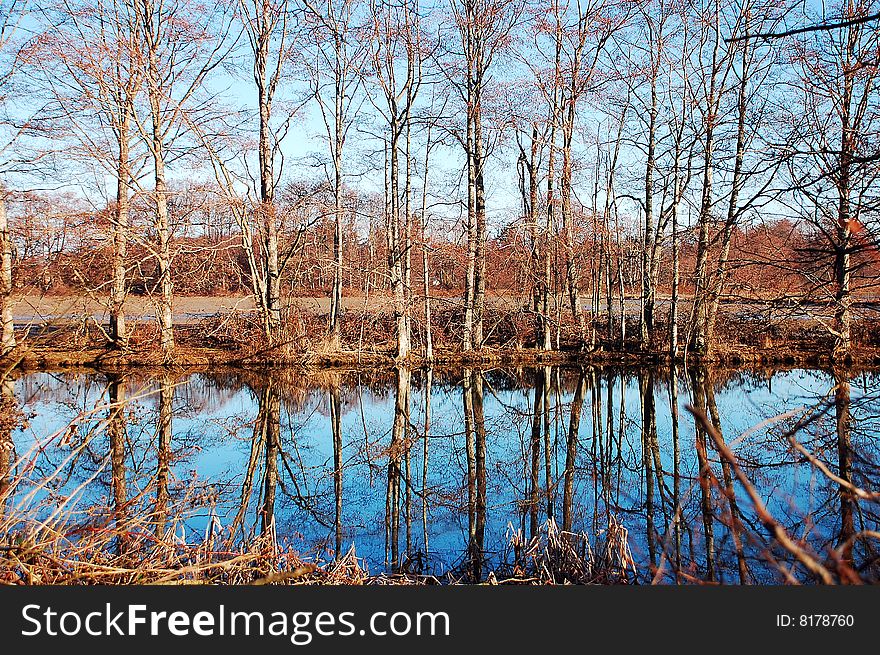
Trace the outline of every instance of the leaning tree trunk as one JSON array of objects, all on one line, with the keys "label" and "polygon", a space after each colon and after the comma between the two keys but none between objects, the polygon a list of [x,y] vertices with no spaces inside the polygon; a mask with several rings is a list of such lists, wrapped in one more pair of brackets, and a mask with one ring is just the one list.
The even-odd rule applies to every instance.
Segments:
[{"label": "leaning tree trunk", "polygon": [[714,152],[713,126],[711,122],[707,129],[704,148],[705,156],[703,167],[703,186],[699,222],[697,252],[695,271],[694,308],[693,306],[694,323],[691,348],[695,353],[705,354],[708,348],[707,339],[707,333],[709,306],[708,273],[708,258],[710,245],[709,238],[709,226],[711,219],[711,213],[713,173],[712,159]]},{"label": "leaning tree trunk", "polygon": [[718,114],[723,93],[723,78],[719,89],[719,75],[720,39],[719,24],[717,20],[714,25],[714,40],[704,118],[705,124],[705,132],[703,158],[701,203],[698,224],[698,239],[695,272],[693,307],[693,328],[690,347],[695,353],[703,355],[709,351],[708,330],[711,295],[709,286],[708,261],[711,244],[709,230],[712,219],[712,203],[714,168],[715,129],[718,124]]},{"label": "leaning tree trunk", "polygon": [[749,67],[748,50],[744,49],[743,54],[741,76],[738,88],[737,111],[737,134],[734,167],[726,219],[721,238],[721,248],[713,282],[709,294],[709,302],[705,330],[705,336],[708,350],[713,347],[716,321],[727,275],[733,231],[739,216],[739,194],[744,182],[743,166],[746,146],[746,139]]}]

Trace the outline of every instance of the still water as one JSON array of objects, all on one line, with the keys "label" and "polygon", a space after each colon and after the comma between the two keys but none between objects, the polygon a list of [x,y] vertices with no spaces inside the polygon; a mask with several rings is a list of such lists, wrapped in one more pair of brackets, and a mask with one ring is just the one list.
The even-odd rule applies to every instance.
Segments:
[{"label": "still water", "polygon": [[[634,567],[625,574],[631,582],[782,583],[789,556],[769,537],[734,469],[687,407],[701,411],[734,452],[739,467],[778,523],[822,557],[860,532],[879,528],[876,503],[858,499],[846,485],[875,490],[879,477],[880,397],[877,373],[844,374],[812,370],[694,370],[548,367],[484,370],[244,371],[183,374],[42,372],[20,374],[3,383],[6,419],[0,475],[7,490],[0,511],[21,521],[63,520],[72,540],[90,526],[107,526],[121,514],[144,517],[145,527],[182,542],[197,544],[211,538],[231,545],[272,530],[278,542],[321,564],[352,550],[372,574],[395,571],[476,578],[511,574],[523,545],[550,525],[585,536],[597,550],[611,531],[625,539]],[[868,579],[876,578],[875,542],[855,538],[852,563]],[[819,461],[836,480],[816,468]]]}]

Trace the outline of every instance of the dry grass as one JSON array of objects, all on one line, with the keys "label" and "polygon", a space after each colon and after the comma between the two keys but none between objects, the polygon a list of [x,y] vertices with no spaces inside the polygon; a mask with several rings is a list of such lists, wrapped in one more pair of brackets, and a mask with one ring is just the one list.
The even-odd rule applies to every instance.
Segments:
[{"label": "dry grass", "polygon": [[[212,584],[225,585],[304,584],[309,585],[393,585],[466,584],[468,579],[449,575],[444,578],[407,574],[370,574],[353,550],[334,561],[321,564],[305,561],[293,550],[280,544],[272,531],[233,548],[225,547],[209,539],[197,544],[184,544],[170,532],[160,537],[145,531],[118,530],[112,527],[55,526],[51,529],[38,529],[33,523],[25,524],[7,519],[0,526],[0,584],[47,585],[96,585]],[[627,584],[635,570],[626,539],[626,530],[617,525],[592,549],[586,535],[560,531],[551,520],[533,540],[525,541],[519,533],[511,535],[510,547],[519,553],[519,562],[514,568],[488,572],[486,579],[489,584]]]},{"label": "dry grass", "polygon": [[509,540],[514,553],[515,564],[513,575],[501,581],[511,583],[560,584],[626,584],[634,582],[636,570],[628,542],[628,531],[611,515],[608,528],[594,538],[592,545],[588,534],[561,530],[553,519],[548,520],[533,539],[526,539],[520,530],[512,531]]},{"label": "dry grass", "polygon": [[[441,580],[432,576],[404,574],[371,574],[352,550],[331,561],[309,562],[276,533],[274,521],[257,535],[232,538],[240,532],[222,524],[219,517],[210,515],[203,533],[195,533],[186,519],[210,502],[205,488],[193,482],[178,488],[171,496],[160,488],[155,471],[143,478],[127,480],[128,496],[123,492],[115,503],[110,454],[73,484],[70,479],[71,471],[78,468],[88,440],[78,442],[74,424],[35,443],[29,451],[17,457],[8,449],[0,471],[0,584],[49,585],[211,584],[228,585],[299,584],[360,585],[458,584],[472,581],[450,575]],[[551,520],[536,538],[526,543],[520,534],[510,534],[510,548],[518,554],[515,569],[488,573],[488,580],[524,583],[625,583],[632,564],[626,541],[626,530],[616,524],[591,547],[587,536],[561,532]],[[64,454],[47,469],[44,454],[51,444],[64,445]],[[100,475],[112,480],[100,498],[85,495],[101,485]],[[102,418],[92,435],[108,426]]]}]

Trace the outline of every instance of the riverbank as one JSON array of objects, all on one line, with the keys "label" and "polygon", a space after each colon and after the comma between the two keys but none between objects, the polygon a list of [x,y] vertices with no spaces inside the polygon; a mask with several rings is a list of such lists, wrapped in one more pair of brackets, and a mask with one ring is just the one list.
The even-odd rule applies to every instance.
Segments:
[{"label": "riverbank", "polygon": [[372,586],[488,584],[492,585],[631,584],[636,571],[626,541],[627,531],[619,527],[602,538],[596,537],[592,548],[586,534],[561,531],[552,519],[545,523],[533,539],[525,539],[519,534],[511,535],[511,545],[519,554],[516,561],[495,570],[485,570],[480,562],[464,562],[459,570],[438,575],[402,570],[371,574],[353,548],[333,560],[317,562],[305,560],[271,530],[242,544],[229,544],[214,536],[199,544],[180,543],[173,534],[157,535],[149,520],[130,519],[130,524],[75,526],[80,538],[74,547],[56,531],[31,532],[9,529],[13,524],[8,520],[0,524],[0,584],[25,585],[227,585],[242,586],[279,585],[329,585]]},{"label": "riverbank", "polygon": [[[155,321],[131,318],[129,342],[124,350],[110,346],[105,319],[89,314],[71,313],[71,302],[40,306],[59,313],[57,318],[39,323],[17,324],[18,346],[0,360],[3,368],[35,369],[77,367],[105,369],[133,367],[293,366],[306,367],[362,366],[489,365],[580,364],[653,365],[670,363],[667,328],[662,315],[655,325],[653,342],[641,344],[637,316],[628,317],[625,331],[615,319],[610,325],[602,317],[585,336],[566,321],[555,327],[550,351],[536,347],[535,318],[513,299],[494,299],[484,315],[485,331],[483,348],[466,351],[461,350],[461,308],[450,298],[432,314],[433,356],[425,357],[427,331],[417,315],[413,317],[411,353],[403,362],[396,359],[395,320],[384,299],[374,299],[369,306],[355,309],[358,299],[349,299],[338,344],[326,341],[326,317],[318,299],[305,299],[311,304],[285,316],[284,326],[276,344],[268,345],[255,315],[241,298],[189,298],[174,317],[175,348],[168,356],[158,348],[158,332]],[[880,318],[866,314],[852,324],[853,346],[846,357],[832,358],[833,339],[820,316],[778,316],[752,311],[744,305],[733,305],[726,308],[717,323],[714,348],[707,354],[684,352],[687,334],[679,334],[679,354],[674,359],[680,364],[817,366],[880,366]],[[216,314],[203,313],[221,308]]]},{"label": "riverbank", "polygon": [[[121,350],[108,347],[89,346],[78,348],[62,344],[24,342],[0,361],[1,367],[28,370],[79,367],[107,370],[129,368],[187,368],[287,366],[307,368],[359,367],[363,366],[389,368],[402,364],[414,368],[428,366],[485,366],[554,365],[623,365],[628,366],[670,364],[672,360],[667,353],[649,351],[589,350],[575,350],[545,351],[532,348],[510,349],[488,348],[470,351],[438,349],[430,359],[414,352],[403,362],[398,361],[392,348],[381,350],[330,350],[300,351],[282,348],[268,349],[230,349],[184,345],[176,347],[171,358],[167,359],[155,348],[132,348]],[[839,365],[859,367],[880,366],[880,348],[859,346],[846,358],[837,360],[827,353],[784,343],[763,348],[734,344],[720,348],[708,355],[682,354],[675,358],[675,362],[682,365],[699,364],[729,366],[799,366],[815,368]]]}]

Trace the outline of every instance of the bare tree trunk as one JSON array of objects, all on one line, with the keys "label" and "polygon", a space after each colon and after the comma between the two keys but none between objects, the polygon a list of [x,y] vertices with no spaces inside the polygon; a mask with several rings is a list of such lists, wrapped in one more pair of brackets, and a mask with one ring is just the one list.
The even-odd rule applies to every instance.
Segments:
[{"label": "bare tree trunk", "polygon": [[119,374],[111,374],[108,387],[108,396],[109,404],[107,430],[110,447],[111,473],[111,491],[114,521],[116,532],[116,549],[118,554],[122,554],[126,550],[129,539],[128,534],[124,531],[126,520],[127,490],[126,477],[126,422],[125,418],[126,406],[126,388],[124,379]]},{"label": "bare tree trunk", "polygon": [[159,306],[157,312],[160,331],[160,348],[166,361],[172,358],[174,347],[174,341],[172,311],[173,295],[173,284],[171,276],[171,231],[167,200],[168,193],[164,167],[164,157],[160,150],[155,159],[155,182],[156,222],[158,241],[157,259],[160,285],[160,293]]},{"label": "bare tree trunk", "polygon": [[[705,428],[697,420],[695,438],[699,469],[698,476],[701,496],[700,500],[704,531],[704,537],[706,556],[706,580],[713,583],[716,579],[715,562],[714,519],[714,506],[712,494],[712,480],[713,476],[708,457],[708,442]],[[704,367],[691,370],[691,378],[693,393],[693,403],[697,411],[702,415],[706,415],[706,401],[707,375]]]},{"label": "bare tree trunk", "polygon": [[548,351],[552,349],[551,335],[550,304],[551,280],[551,238],[556,226],[556,200],[554,192],[555,179],[556,109],[555,105],[556,99],[554,94],[553,102],[554,106],[552,110],[553,118],[550,131],[547,174],[547,206],[543,239],[543,265],[541,291],[541,312],[544,322],[542,350]]},{"label": "bare tree trunk", "polygon": [[[852,484],[852,475],[853,455],[851,437],[850,385],[845,373],[835,370],[834,402],[835,406],[836,432],[838,456],[838,476],[847,483]],[[840,530],[837,540],[838,545],[848,544],[843,553],[843,560],[853,566],[852,541],[852,536],[856,533],[854,517],[857,510],[857,506],[850,490],[843,485],[839,485],[840,509]]]},{"label": "bare tree trunk", "polygon": [[431,320],[430,282],[429,275],[428,248],[427,237],[425,233],[425,225],[424,200],[423,200],[422,223],[422,263],[423,285],[425,333],[425,357],[428,362],[433,361],[433,340]]},{"label": "bare tree trunk", "polygon": [[[570,93],[572,97],[568,98],[566,118],[563,123],[562,172],[560,183],[560,191],[562,206],[562,226],[565,257],[566,283],[568,291],[568,299],[573,321],[579,330],[581,342],[585,339],[586,329],[585,320],[579,305],[579,278],[574,256],[574,250],[572,202],[572,147],[575,118],[575,109],[576,100],[574,96],[575,90],[571,89]],[[595,334],[595,324],[598,302],[591,307],[592,326]],[[575,81],[574,77],[572,81],[573,86]]]},{"label": "bare tree trunk", "polygon": [[713,30],[713,41],[711,65],[707,84],[708,88],[703,110],[705,134],[703,144],[702,184],[697,250],[694,278],[695,278],[693,306],[694,323],[690,347],[695,353],[704,354],[708,353],[709,344],[707,343],[710,300],[708,268],[708,259],[710,246],[709,229],[712,218],[712,213],[715,140],[715,129],[719,120],[718,114],[723,88],[719,89],[720,59],[720,19],[717,15],[713,17],[714,25],[708,28]]},{"label": "bare tree trunk", "polygon": [[605,225],[606,241],[607,247],[606,247],[605,270],[606,308],[607,326],[605,335],[607,344],[613,344],[614,323],[613,308],[614,283],[613,281],[613,253],[610,224],[606,216]]},{"label": "bare tree trunk", "polygon": [[726,219],[721,236],[721,248],[715,273],[709,295],[709,304],[705,328],[707,349],[712,349],[714,342],[714,331],[722,294],[726,278],[732,236],[739,214],[739,194],[744,182],[743,164],[745,155],[748,100],[747,90],[750,70],[749,47],[747,43],[743,49],[737,103],[737,134],[734,167]]},{"label": "bare tree trunk", "polygon": [[[721,464],[725,489],[725,495],[728,502],[730,518],[729,528],[737,558],[737,563],[740,585],[747,585],[749,581],[749,573],[743,545],[742,521],[733,484],[730,462],[726,458],[721,458]],[[710,380],[705,389],[708,410],[714,428],[718,435],[723,435],[721,421],[715,400],[714,388]]]},{"label": "bare tree trunk", "polygon": [[13,245],[7,219],[5,190],[0,186],[0,355],[4,355],[10,352],[16,345],[12,307],[12,299],[11,295],[13,290],[12,273]]},{"label": "bare tree trunk", "polygon": [[465,417],[466,447],[468,470],[467,486],[468,493],[469,538],[468,549],[469,569],[472,581],[480,580],[484,553],[484,539],[486,516],[486,438],[483,408],[482,372],[465,369],[462,388]]},{"label": "bare tree trunk", "polygon": [[[851,123],[851,107],[853,92],[853,71],[847,67],[843,87],[843,95],[839,112],[841,124],[841,150],[839,160],[839,176],[837,180],[838,202],[834,249],[835,307],[835,339],[833,354],[836,359],[849,355],[851,347],[851,295],[850,291],[851,271],[850,259],[851,245],[851,170],[855,136]],[[850,51],[854,50],[852,32],[850,37]]]},{"label": "bare tree trunk", "polygon": [[538,203],[539,186],[538,171],[540,160],[540,148],[537,122],[533,122],[528,157],[524,147],[520,146],[519,164],[521,180],[521,193],[523,204],[523,215],[527,217],[530,242],[530,283],[531,309],[534,317],[535,339],[535,346],[540,348],[544,340],[544,334],[550,329],[542,310],[542,276],[540,272],[542,258],[541,253],[541,239],[538,227],[539,218]]},{"label": "bare tree trunk", "polygon": [[574,475],[576,464],[578,448],[579,430],[583,404],[586,382],[584,371],[579,372],[578,380],[571,406],[571,412],[568,429],[565,472],[564,477],[562,521],[562,529],[566,531],[572,531],[573,515],[572,517],[573,501]]},{"label": "bare tree trunk", "polygon": [[171,273],[171,230],[168,206],[168,190],[165,169],[165,141],[162,104],[164,100],[157,57],[158,45],[153,25],[155,7],[145,5],[144,25],[148,40],[147,44],[148,52],[148,98],[151,114],[151,127],[149,149],[153,161],[154,183],[154,226],[156,230],[157,240],[155,252],[159,277],[159,298],[156,311],[160,334],[160,349],[166,362],[172,358],[174,347],[172,316],[173,288]]},{"label": "bare tree trunk", "polygon": [[406,354],[408,355],[411,348],[412,338],[412,317],[413,299],[412,276],[412,208],[411,203],[412,181],[411,138],[410,131],[411,123],[407,115],[405,126],[406,133],[404,153],[405,161],[405,174],[403,196],[403,223],[400,230],[402,234],[401,277],[403,296],[403,326],[406,343]]},{"label": "bare tree trunk", "polygon": [[534,371],[534,399],[529,450],[530,458],[530,476],[528,488],[529,496],[527,504],[529,511],[529,539],[533,538],[537,535],[538,525],[539,481],[542,423],[546,399],[544,393],[543,372]]},{"label": "bare tree trunk", "polygon": [[268,4],[259,8],[259,16],[256,20],[257,30],[252,39],[254,47],[254,79],[258,93],[259,135],[258,155],[260,172],[260,206],[258,210],[263,238],[265,293],[263,304],[266,314],[264,318],[270,345],[275,345],[281,325],[280,306],[280,283],[278,235],[274,203],[275,185],[274,152],[272,141],[271,113],[276,79],[269,80],[267,72],[272,25]]},{"label": "bare tree trunk", "polygon": [[[343,0],[339,2],[315,3],[305,0],[302,4],[313,19],[313,33],[310,37],[312,48],[310,53],[311,91],[317,103],[325,126],[330,158],[332,162],[332,178],[334,226],[332,252],[332,277],[328,318],[328,344],[331,349],[341,349],[343,266],[345,246],[344,224],[345,210],[344,184],[345,174],[344,146],[351,123],[352,104],[363,79],[359,68],[367,51],[366,40],[352,34],[353,30],[362,28],[355,25],[353,18],[359,5],[351,0]],[[374,280],[372,267],[365,281],[367,291]],[[370,255],[372,260],[372,239],[370,239]],[[296,11],[290,11],[291,15],[296,16]],[[326,97],[325,92],[333,98]]]},{"label": "bare tree trunk", "polygon": [[653,210],[653,204],[656,139],[656,126],[658,110],[657,79],[657,66],[654,62],[651,80],[651,104],[649,109],[647,157],[645,175],[644,203],[645,223],[642,258],[642,274],[641,278],[642,288],[640,328],[640,342],[642,349],[648,348],[653,330],[654,320],[655,292],[655,282],[652,273],[653,252],[656,247],[657,237],[655,233]]},{"label": "bare tree trunk", "polygon": [[157,455],[156,496],[154,513],[155,533],[160,540],[164,539],[167,527],[168,504],[170,499],[169,488],[169,478],[171,458],[172,427],[173,415],[173,385],[170,376],[164,373],[159,382],[158,411],[156,439]]},{"label": "bare tree trunk", "polygon": [[673,359],[670,370],[669,397],[671,421],[671,434],[673,449],[673,527],[674,559],[676,582],[680,582],[681,576],[682,519],[681,494],[681,477],[680,464],[681,457],[679,431],[678,391],[678,371]]},{"label": "bare tree trunk", "polygon": [[615,242],[617,253],[617,264],[616,268],[618,292],[619,316],[620,316],[619,329],[619,348],[622,353],[626,350],[627,323],[626,298],[626,290],[623,271],[625,260],[625,254],[624,245],[621,239],[620,221],[615,202],[612,206],[614,210],[615,218]]},{"label": "bare tree trunk", "polygon": [[270,344],[274,345],[277,341],[282,322],[281,317],[281,304],[279,242],[274,203],[264,203],[260,210],[263,215],[265,257],[265,281],[267,321]]},{"label": "bare tree trunk", "polygon": [[680,278],[680,256],[677,215],[679,214],[677,205],[672,208],[672,239],[673,275],[671,293],[671,302],[669,324],[669,354],[672,361],[676,358],[678,351],[678,313]]},{"label": "bare tree trunk", "polygon": [[391,132],[391,139],[389,147],[390,183],[389,191],[390,211],[387,218],[387,243],[389,258],[389,269],[396,329],[397,345],[396,359],[401,362],[409,355],[410,347],[406,306],[406,295],[404,273],[406,254],[402,227],[404,227],[401,217],[399,170],[399,143],[400,127],[396,119],[396,109],[393,109],[390,126]]},{"label": "bare tree trunk", "polygon": [[333,147],[333,154],[334,176],[333,180],[334,206],[333,267],[334,271],[330,302],[329,325],[330,347],[336,349],[340,349],[341,328],[342,271],[343,265],[343,179],[344,111],[344,95],[345,91],[342,81],[344,74],[340,67],[341,63],[337,57],[337,68],[334,98],[335,136]]},{"label": "bare tree trunk", "polygon": [[342,555],[343,539],[342,526],[343,490],[343,447],[341,423],[341,416],[342,408],[339,383],[338,377],[334,377],[334,381],[331,387],[330,397],[331,424],[333,443],[334,480],[335,517],[334,523],[335,529],[335,559],[339,559]]},{"label": "bare tree trunk", "polygon": [[278,481],[278,459],[281,453],[280,428],[281,399],[274,381],[267,380],[266,385],[261,394],[260,401],[260,419],[264,424],[264,432],[266,441],[263,502],[261,509],[261,533],[265,534],[274,528],[274,514]]},{"label": "bare tree trunk", "polygon": [[425,405],[424,414],[423,449],[422,474],[422,516],[423,538],[425,556],[427,557],[430,551],[429,544],[428,521],[428,482],[429,460],[429,443],[431,431],[431,410],[432,396],[433,371],[430,367],[425,372],[426,376],[424,390]]},{"label": "bare tree trunk", "polygon": [[273,147],[270,141],[270,133],[271,97],[266,97],[265,92],[261,87],[265,84],[265,70],[262,70],[262,83],[258,81],[259,98],[260,128],[259,158],[260,164],[260,203],[259,212],[263,238],[264,260],[265,298],[264,302],[266,317],[267,337],[271,346],[276,344],[281,324],[281,312],[279,240],[274,202],[274,186]]},{"label": "bare tree trunk", "polygon": [[475,203],[475,217],[477,241],[475,251],[475,277],[473,325],[474,332],[473,345],[478,349],[483,348],[484,310],[486,290],[486,243],[487,239],[485,199],[484,168],[485,161],[482,122],[482,104],[481,99],[482,89],[478,84],[474,115],[474,149],[475,171],[474,185]]},{"label": "bare tree trunk", "polygon": [[396,368],[397,385],[395,396],[395,411],[391,434],[391,441],[389,449],[386,508],[386,518],[390,551],[390,558],[388,562],[392,570],[398,571],[401,563],[399,551],[399,523],[400,487],[402,474],[401,463],[406,445],[406,431],[409,423],[411,378],[411,371],[404,368]]},{"label": "bare tree trunk", "polygon": [[422,265],[423,283],[425,334],[425,356],[428,362],[433,361],[433,338],[431,320],[431,310],[429,264],[427,229],[427,191],[428,185],[430,152],[432,144],[431,137],[431,125],[427,129],[427,140],[425,154],[423,183],[421,203],[421,214]]},{"label": "bare tree trunk", "polygon": [[113,245],[112,266],[113,274],[110,297],[110,336],[115,347],[122,348],[126,347],[128,336],[124,308],[126,292],[126,261],[128,240],[130,173],[129,136],[130,124],[133,108],[129,105],[125,108],[123,118],[119,125],[118,134],[117,186],[116,203],[111,233]]},{"label": "bare tree trunk", "polygon": [[474,123],[471,106],[472,100],[472,83],[469,72],[468,83],[466,139],[467,175],[467,251],[465,271],[464,306],[463,343],[463,351],[472,351],[474,344],[474,313],[476,290],[477,247],[478,233],[476,215],[476,163],[474,153]]},{"label": "bare tree trunk", "polygon": [[623,253],[619,251],[618,255],[617,270],[617,279],[619,298],[619,313],[620,317],[619,330],[619,347],[621,352],[626,350],[627,321],[626,304],[626,291],[623,276]]}]

